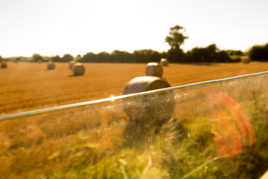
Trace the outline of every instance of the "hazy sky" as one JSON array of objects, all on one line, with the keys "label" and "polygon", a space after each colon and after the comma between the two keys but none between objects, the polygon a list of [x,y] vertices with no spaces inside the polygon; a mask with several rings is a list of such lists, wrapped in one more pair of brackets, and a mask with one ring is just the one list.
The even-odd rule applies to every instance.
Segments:
[{"label": "hazy sky", "polygon": [[104,51],[110,52],[116,49],[130,51],[148,48],[161,51],[166,51],[169,47],[164,40],[169,31],[169,28],[177,24],[185,27],[186,33],[190,38],[184,44],[183,49],[187,50],[196,46],[206,46],[212,43],[216,43],[220,49],[238,49],[245,50],[254,44],[262,44],[268,42],[268,0],[0,0],[0,55],[5,56],[14,56],[19,55],[30,56],[34,53],[39,53],[42,55],[51,55],[69,53],[73,55]]}]

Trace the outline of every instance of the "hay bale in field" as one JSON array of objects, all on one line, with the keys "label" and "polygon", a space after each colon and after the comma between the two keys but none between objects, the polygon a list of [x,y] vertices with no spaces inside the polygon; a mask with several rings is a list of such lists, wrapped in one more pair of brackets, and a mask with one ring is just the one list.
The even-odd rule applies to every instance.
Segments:
[{"label": "hay bale in field", "polygon": [[7,63],[6,62],[2,62],[1,64],[1,68],[7,68]]},{"label": "hay bale in field", "polygon": [[[137,96],[135,97],[131,97],[126,100],[124,104],[124,110],[131,120],[139,121],[143,125],[148,125],[151,127],[156,126],[160,126],[166,121],[170,119],[173,113],[175,103],[174,99],[174,95],[172,91],[165,91],[167,92],[162,92],[154,94]],[[122,94],[128,94],[141,92],[153,90],[157,89],[170,87],[170,85],[167,81],[162,79],[158,77],[150,76],[140,76],[142,77],[137,77],[129,81],[124,90]]]},{"label": "hay bale in field", "polygon": [[83,64],[81,63],[74,63],[72,66],[73,75],[75,76],[79,76],[84,74],[85,72],[85,68]]},{"label": "hay bale in field", "polygon": [[69,67],[72,71],[72,68],[75,63],[75,61],[70,61],[69,63]]},{"label": "hay bale in field", "polygon": [[160,61],[160,64],[163,66],[168,66],[168,60],[166,58],[162,58]]},{"label": "hay bale in field", "polygon": [[[168,121],[172,117],[174,110],[175,104],[175,100],[174,95],[172,91],[167,91],[146,95],[135,96],[124,99],[123,107],[125,112],[129,118],[124,131],[124,135],[126,139],[126,145],[135,145],[139,142],[145,141],[147,137],[154,133],[158,132],[162,125]],[[137,77],[129,81],[124,90],[122,94],[127,94],[136,93],[153,90],[161,88],[171,87],[168,82],[158,77],[150,76],[143,76],[141,77]]]},{"label": "hay bale in field", "polygon": [[251,61],[249,57],[242,57],[241,60],[242,63],[249,64]]},{"label": "hay bale in field", "polygon": [[162,65],[158,64],[160,63],[153,62],[151,62],[147,64],[145,71],[146,76],[151,76],[162,77],[163,73],[163,69]]},{"label": "hay bale in field", "polygon": [[50,61],[51,62],[48,62],[47,66],[47,70],[54,70],[56,67],[54,63]]}]

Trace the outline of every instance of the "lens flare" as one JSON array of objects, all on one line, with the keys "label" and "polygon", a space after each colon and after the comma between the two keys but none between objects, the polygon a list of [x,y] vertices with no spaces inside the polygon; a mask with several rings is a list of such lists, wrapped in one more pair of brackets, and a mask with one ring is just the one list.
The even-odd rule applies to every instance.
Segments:
[{"label": "lens flare", "polygon": [[216,94],[216,98],[214,98],[215,106],[214,120],[212,122],[212,133],[214,134],[214,138],[218,154],[218,157],[222,157],[233,156],[238,154],[242,152],[243,147],[250,146],[254,144],[256,140],[255,135],[248,117],[241,107],[238,102],[236,102],[231,96],[219,90]]}]

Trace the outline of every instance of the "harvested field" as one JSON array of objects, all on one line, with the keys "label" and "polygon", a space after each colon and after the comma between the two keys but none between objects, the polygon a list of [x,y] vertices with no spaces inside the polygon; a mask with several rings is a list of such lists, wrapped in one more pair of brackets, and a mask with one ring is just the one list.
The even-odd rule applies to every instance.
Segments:
[{"label": "harvested field", "polygon": [[[131,121],[124,111],[125,100],[114,100],[86,106],[18,118],[12,120],[0,121],[0,172],[2,178],[99,178],[121,179],[126,178],[166,178],[173,179],[186,177],[193,178],[257,178],[267,170],[268,166],[267,141],[268,93],[266,85],[268,77],[266,75],[253,78],[243,79],[210,85],[174,90],[175,108],[171,119],[160,127],[149,124],[139,126],[140,121]],[[127,82],[134,77],[144,75],[145,64],[85,64],[86,72],[84,76],[74,77],[68,68],[68,64],[58,64],[55,71],[47,71],[44,64],[29,63],[9,64],[9,69],[0,71],[0,103],[1,113],[9,113],[56,105],[101,98],[121,94]],[[241,64],[189,65],[170,65],[164,74],[164,78],[168,80],[172,86],[193,82],[267,70],[268,64],[264,63]],[[152,105],[152,100],[161,101],[168,98],[147,98],[138,106],[142,108]],[[157,112],[163,113],[168,105],[162,105]],[[128,104],[135,104],[135,98],[128,98]],[[158,115],[152,111],[155,116],[154,121]]]},{"label": "harvested field", "polygon": [[[46,71],[46,64],[28,63],[8,63],[9,68],[4,70],[0,70],[0,114],[17,112],[57,105],[97,99],[121,94],[127,82],[134,77],[139,76],[143,76],[147,64],[105,64],[85,63],[86,72],[83,76],[73,77],[67,63],[56,63],[57,69],[53,71]],[[234,64],[222,64],[200,65],[171,64],[169,67],[164,69],[164,77],[169,81],[172,86],[194,82],[219,78],[261,71],[268,70],[268,63],[262,63],[254,62],[249,65],[240,63]]]}]

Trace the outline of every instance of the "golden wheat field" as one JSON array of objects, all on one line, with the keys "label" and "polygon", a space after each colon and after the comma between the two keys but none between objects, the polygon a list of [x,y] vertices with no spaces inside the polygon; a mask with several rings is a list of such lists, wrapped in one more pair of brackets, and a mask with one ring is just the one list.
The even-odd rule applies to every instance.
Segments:
[{"label": "golden wheat field", "polygon": [[[123,108],[124,101],[118,100],[75,108],[0,121],[0,178],[50,178],[54,179],[69,178],[87,178],[98,179],[109,178],[113,179],[124,178],[183,178],[187,174],[212,157],[215,161],[201,170],[192,174],[192,178],[204,178],[226,176],[230,178],[250,178],[242,176],[251,174],[255,177],[260,175],[266,168],[262,169],[263,162],[268,160],[265,144],[267,140],[267,125],[266,120],[268,112],[267,100],[268,92],[266,86],[268,78],[264,76],[253,78],[237,80],[220,84],[189,88],[186,89],[186,96],[183,89],[174,91],[176,103],[173,116],[160,130],[156,135],[154,125],[145,125],[146,133],[131,123]],[[100,64],[88,63],[84,64],[86,68],[85,75],[74,77],[67,63],[56,63],[56,69],[51,71],[46,70],[46,63],[8,63],[8,69],[0,69],[0,115],[58,105],[90,100],[119,95],[121,94],[127,82],[134,77],[144,75],[146,64]],[[222,64],[200,65],[172,64],[164,68],[164,78],[168,80],[172,86],[194,82],[268,70],[268,63],[259,63],[255,62],[248,64]],[[245,137],[243,148],[236,147],[240,142],[234,143],[230,137],[240,136],[235,127],[229,123],[229,109],[237,121],[242,120],[238,109],[242,110],[244,121],[251,121],[253,127],[247,127],[248,133]],[[235,152],[243,153],[233,158],[225,158],[221,160],[217,156],[217,143],[222,146],[222,140],[217,140],[213,135],[218,126],[223,126],[224,131],[218,130],[219,134],[224,134],[226,127],[231,129],[224,138],[227,142],[227,147],[223,154]],[[244,150],[249,145],[253,145],[250,151]],[[232,98],[225,94],[231,95],[237,102],[233,103]],[[161,110],[165,111],[166,106],[162,106]],[[217,93],[220,89],[226,93]],[[241,170],[244,171],[240,177]],[[224,98],[219,98],[222,94]]]},{"label": "golden wheat field", "polygon": [[[105,64],[87,63],[85,64],[86,70],[85,75],[76,77],[72,76],[72,72],[70,71],[67,63],[57,63],[55,70],[49,71],[46,69],[47,63],[8,63],[8,69],[0,69],[0,114],[11,113],[52,106],[96,99],[120,95],[122,92],[127,82],[134,77],[144,75],[146,64]],[[184,84],[192,82],[214,79],[242,74],[268,70],[268,63],[261,63],[256,62],[249,64],[244,64],[240,63],[232,64],[191,65],[185,64],[172,64],[164,68],[164,78],[166,78],[172,86]]]}]

